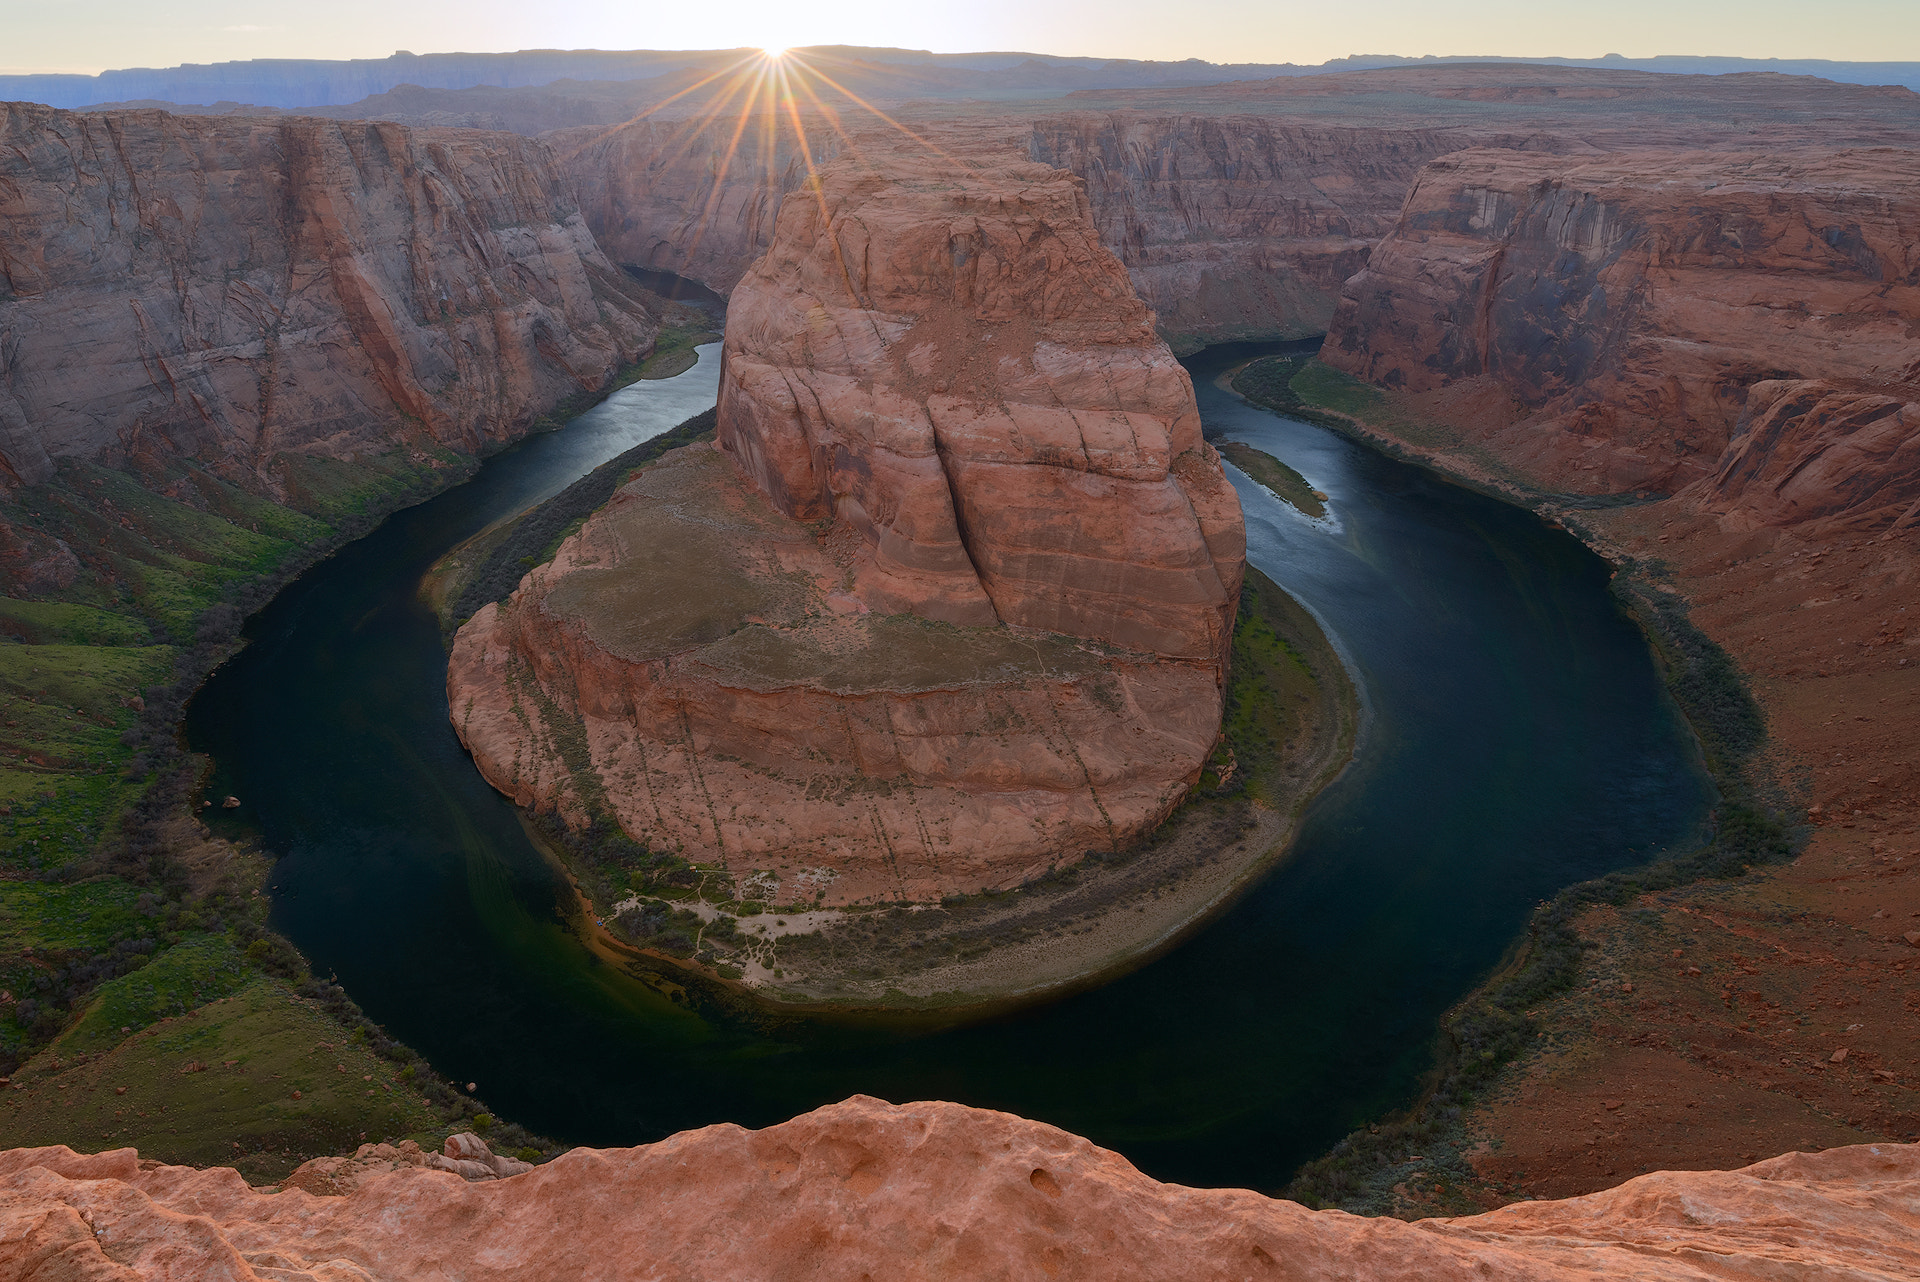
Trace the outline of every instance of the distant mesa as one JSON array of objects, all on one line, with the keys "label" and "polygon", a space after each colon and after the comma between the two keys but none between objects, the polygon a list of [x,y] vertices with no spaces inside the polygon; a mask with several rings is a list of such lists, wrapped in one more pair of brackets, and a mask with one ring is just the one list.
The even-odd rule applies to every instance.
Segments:
[{"label": "distant mesa", "polygon": [[481,610],[457,635],[448,678],[453,721],[488,779],[516,800],[583,823],[602,810],[647,845],[779,880],[781,897],[924,899],[1014,884],[1085,852],[1120,847],[1157,825],[1188,792],[1218,736],[1226,655],[1245,562],[1239,502],[1201,432],[1189,378],[1160,339],[1118,260],[1099,243],[1079,181],[1047,165],[871,155],[828,165],[815,195],[785,202],[772,245],[731,296],[716,443],[683,448],[638,474],[507,601]]}]

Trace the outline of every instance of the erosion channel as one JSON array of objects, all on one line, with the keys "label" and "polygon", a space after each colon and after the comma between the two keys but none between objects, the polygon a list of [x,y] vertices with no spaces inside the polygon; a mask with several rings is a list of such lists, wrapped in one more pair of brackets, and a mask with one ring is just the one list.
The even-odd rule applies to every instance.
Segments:
[{"label": "erosion channel", "polygon": [[1158,1179],[1272,1189],[1338,1137],[1416,1095],[1441,1014],[1490,971],[1539,898],[1694,836],[1711,800],[1688,733],[1662,688],[1642,637],[1609,597],[1605,563],[1532,516],[1233,397],[1212,379],[1262,348],[1211,349],[1188,360],[1209,434],[1242,441],[1285,461],[1324,497],[1325,516],[1312,519],[1233,470],[1246,513],[1250,559],[1317,614],[1359,680],[1367,716],[1353,766],[1309,807],[1293,850],[1226,912],[1167,955],[1103,987],[982,1021],[902,1015],[821,1018],[777,1013],[678,971],[639,977],[607,962],[584,942],[577,895],[462,751],[447,718],[442,631],[419,590],[423,573],[450,548],[713,403],[718,347],[682,376],[633,385],[567,426],[498,455],[472,481],[395,517],[303,576],[249,624],[249,647],[216,673],[189,710],[190,743],[216,762],[210,790],[243,803],[212,822],[273,852],[274,922],[374,1017],[505,1116],[574,1143],[629,1145],[720,1120],[761,1127],[853,1093],[987,1105],[1053,1123],[1121,1151]]}]

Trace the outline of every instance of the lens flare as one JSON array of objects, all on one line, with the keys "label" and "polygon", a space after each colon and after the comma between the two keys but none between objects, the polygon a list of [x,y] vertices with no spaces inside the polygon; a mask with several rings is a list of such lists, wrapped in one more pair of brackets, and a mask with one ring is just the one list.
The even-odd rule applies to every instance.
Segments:
[{"label": "lens flare", "polygon": [[[808,46],[787,45],[743,48],[737,60],[705,73],[689,68],[682,85],[623,124],[608,126],[598,137],[605,138],[630,128],[664,131],[671,139],[666,164],[670,167],[706,151],[707,189],[689,213],[686,262],[695,262],[709,229],[722,217],[766,227],[784,194],[806,192],[819,203],[823,224],[832,223],[820,184],[819,167],[839,155],[863,156],[863,143],[887,147],[889,138],[963,168],[972,166],[910,128],[826,70],[831,67],[847,80],[881,77],[869,93],[886,94],[884,70]],[[728,183],[737,161],[758,171],[746,187]],[[839,264],[850,296],[858,295],[845,260]]]}]

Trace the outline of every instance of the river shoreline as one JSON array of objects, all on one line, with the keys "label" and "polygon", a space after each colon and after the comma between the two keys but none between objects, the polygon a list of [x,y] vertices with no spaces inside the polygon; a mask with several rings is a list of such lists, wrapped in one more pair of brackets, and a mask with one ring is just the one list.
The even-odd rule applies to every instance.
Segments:
[{"label": "river shoreline", "polygon": [[[1844,882],[1900,875],[1898,807],[1867,813],[1862,837],[1814,804],[1812,844],[1785,835],[1781,852],[1711,858],[1715,845],[1631,872],[1617,891],[1609,879],[1569,886],[1514,939],[1501,963],[1441,1021],[1441,1055],[1418,1102],[1351,1136],[1305,1170],[1290,1192],[1305,1201],[1409,1218],[1491,1208],[1520,1198],[1579,1196],[1637,1171],[1729,1167],[1793,1142],[1804,1149],[1909,1138],[1917,1115],[1901,1112],[1898,1044],[1864,1029],[1897,1027],[1898,986],[1881,993],[1878,978],[1899,976],[1906,953],[1897,934],[1874,940],[1874,918],[1897,920],[1919,905],[1908,882],[1880,883],[1872,903],[1851,898]],[[1805,595],[1790,567],[1818,546],[1787,536],[1724,531],[1674,497],[1563,495],[1529,483],[1432,422],[1420,422],[1413,441],[1380,422],[1307,400],[1301,416],[1434,474],[1529,511],[1569,533],[1615,569],[1617,594],[1675,678],[1673,606],[1693,645],[1725,643],[1739,681],[1766,716],[1764,751],[1731,757],[1683,703],[1688,729],[1705,741],[1724,806],[1756,808],[1787,835],[1809,802],[1847,787],[1820,779],[1887,775],[1898,753],[1872,752],[1859,767],[1841,765],[1853,741],[1835,737],[1834,699],[1880,711],[1915,696],[1920,684],[1895,661],[1880,675],[1833,672],[1835,692],[1819,696],[1794,677],[1812,639],[1790,614]],[[1485,1036],[1489,1014],[1521,990],[1529,1008],[1490,1066],[1468,1064],[1464,1043]],[[1830,1045],[1796,1045],[1795,1027],[1768,1035],[1767,1024],[1819,1025],[1819,1008],[1859,1007],[1823,1036],[1851,1050],[1835,1060]],[[1572,949],[1582,957],[1576,980],[1542,988],[1539,979]],[[1568,1138],[1569,1119],[1595,1116],[1620,1126],[1610,1135],[1598,1121],[1584,1152]],[[1223,391],[1286,415],[1230,386],[1242,362],[1216,380]],[[1388,399],[1381,412],[1394,422],[1415,412]],[[1798,1004],[1808,1013],[1779,1022],[1765,1013]],[[1441,1096],[1453,1107],[1454,1122],[1428,1116]],[[1878,563],[1885,576],[1906,574],[1898,557]],[[1834,1071],[1842,1059],[1865,1065],[1845,1075]]]},{"label": "river shoreline", "polygon": [[575,925],[589,948],[653,986],[664,972],[718,987],[755,1006],[790,1016],[932,1015],[943,1021],[980,1018],[1104,985],[1168,952],[1223,914],[1290,853],[1306,805],[1343,772],[1353,758],[1362,708],[1350,670],[1309,611],[1258,573],[1248,590],[1254,609],[1306,660],[1314,702],[1302,716],[1301,739],[1283,756],[1264,761],[1245,750],[1267,796],[1203,796],[1187,802],[1143,842],[1119,854],[1095,857],[1020,887],[926,903],[825,910],[775,906],[734,917],[742,905],[728,900],[673,900],[708,923],[732,917],[731,951],[707,964],[625,940],[606,924],[618,906],[596,902],[574,860],[521,811],[523,827],[572,885],[580,906]]}]

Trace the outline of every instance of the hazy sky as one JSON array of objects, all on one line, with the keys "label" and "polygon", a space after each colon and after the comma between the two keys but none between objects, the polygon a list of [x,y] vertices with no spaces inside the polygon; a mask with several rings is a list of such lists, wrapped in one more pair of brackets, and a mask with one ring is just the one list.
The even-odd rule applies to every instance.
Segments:
[{"label": "hazy sky", "polygon": [[531,48],[717,48],[845,43],[954,51],[1004,49],[1139,58],[1310,63],[1354,53],[1598,56],[1613,51],[1637,58],[1661,53],[1920,61],[1920,0],[1407,0],[1151,0],[845,0],[807,5],[784,0],[672,3],[601,0],[300,0],[0,0],[0,71],[80,71],[265,57],[382,57],[398,49],[426,52]]}]

